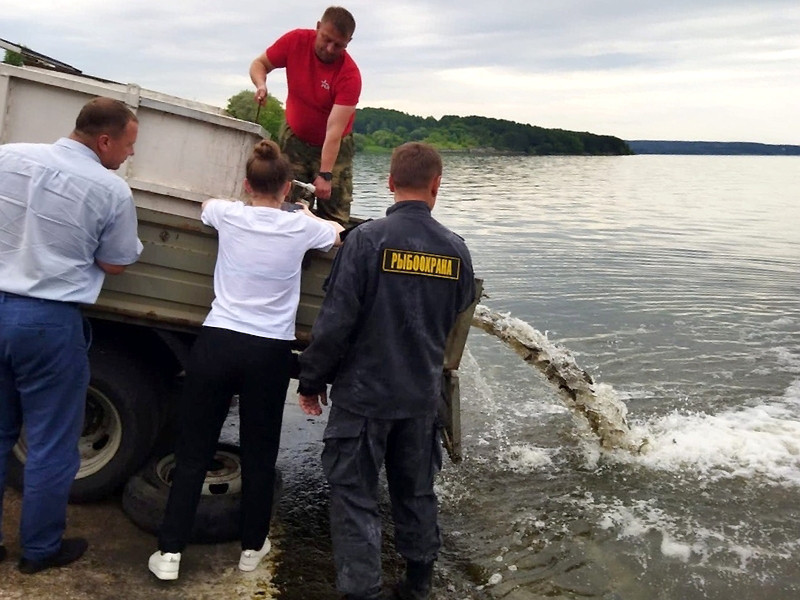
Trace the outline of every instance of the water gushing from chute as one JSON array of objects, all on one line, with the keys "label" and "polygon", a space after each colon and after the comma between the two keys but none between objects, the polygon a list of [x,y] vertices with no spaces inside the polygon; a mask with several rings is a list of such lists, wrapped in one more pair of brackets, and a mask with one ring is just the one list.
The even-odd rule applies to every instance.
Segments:
[{"label": "water gushing from chute", "polygon": [[549,341],[546,336],[524,321],[505,314],[495,312],[480,303],[475,310],[472,325],[497,337],[514,350],[523,360],[537,369],[557,391],[574,416],[596,436],[602,448],[609,450],[622,449],[633,452],[641,452],[647,444],[646,440],[636,439],[626,422],[627,407],[616,395],[610,386],[595,383],[590,375],[579,366],[569,352]]}]

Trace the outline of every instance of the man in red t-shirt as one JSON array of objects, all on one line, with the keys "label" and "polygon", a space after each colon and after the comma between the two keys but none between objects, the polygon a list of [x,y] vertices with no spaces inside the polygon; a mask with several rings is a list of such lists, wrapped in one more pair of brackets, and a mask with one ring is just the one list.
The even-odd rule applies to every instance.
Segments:
[{"label": "man in red t-shirt", "polygon": [[355,20],[350,12],[340,7],[328,7],[314,29],[296,29],[285,34],[252,62],[249,76],[256,87],[255,102],[264,103],[267,97],[266,79],[268,73],[277,68],[285,68],[288,87],[284,125],[278,143],[292,163],[295,179],[313,182],[318,200],[316,213],[323,218],[347,224],[352,200],[352,166],[354,151],[352,128],[361,89],[361,76],[357,66],[346,50],[355,29]]}]

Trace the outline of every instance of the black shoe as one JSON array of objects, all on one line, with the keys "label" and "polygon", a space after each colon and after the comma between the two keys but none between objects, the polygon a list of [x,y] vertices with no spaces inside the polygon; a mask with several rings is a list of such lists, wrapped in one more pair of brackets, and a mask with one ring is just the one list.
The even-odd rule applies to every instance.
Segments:
[{"label": "black shoe", "polygon": [[1,562],[6,558],[7,554],[6,548],[2,545],[0,545],[0,562]]},{"label": "black shoe", "polygon": [[406,577],[396,585],[394,589],[395,597],[401,600],[428,600],[431,594],[434,564],[433,562],[426,563],[413,561],[407,561]]},{"label": "black shoe", "polygon": [[384,597],[382,593],[379,593],[376,595],[365,596],[348,594],[344,596],[343,600],[384,600]]},{"label": "black shoe", "polygon": [[59,551],[49,557],[39,560],[30,560],[23,557],[19,561],[18,568],[21,573],[28,574],[33,574],[46,569],[65,566],[77,560],[84,554],[88,547],[88,542],[83,538],[65,538],[62,541]]}]

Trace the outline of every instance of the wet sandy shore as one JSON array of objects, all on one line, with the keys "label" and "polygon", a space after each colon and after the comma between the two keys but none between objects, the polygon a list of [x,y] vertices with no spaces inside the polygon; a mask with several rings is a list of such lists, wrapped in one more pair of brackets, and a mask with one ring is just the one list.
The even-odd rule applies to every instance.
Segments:
[{"label": "wet sandy shore", "polygon": [[[151,599],[232,599],[263,600],[277,597],[277,588],[273,582],[282,547],[281,506],[270,534],[273,550],[253,573],[244,573],[238,570],[239,542],[190,546],[183,554],[179,580],[172,582],[160,582],[147,570],[147,559],[157,546],[155,536],[140,529],[129,520],[122,509],[121,497],[115,497],[101,503],[69,506],[66,536],[81,536],[89,539],[89,549],[82,559],[64,568],[48,570],[34,575],[23,575],[16,569],[20,553],[18,535],[21,494],[8,488],[5,495],[3,524],[4,542],[9,554],[0,567],[0,599],[82,600]],[[288,396],[282,450],[282,462],[286,462],[285,456],[295,456],[302,447],[315,446],[314,434],[321,424],[307,423]],[[238,439],[236,418],[227,422],[223,438]]]},{"label": "wet sandy shore", "polygon": [[[0,599],[83,600],[210,598],[263,599],[274,597],[274,589],[271,584],[277,552],[252,573],[241,573],[237,566],[240,549],[238,542],[190,547],[182,558],[180,578],[177,582],[160,582],[147,570],[147,559],[156,547],[155,537],[137,528],[123,513],[119,498],[98,504],[69,506],[67,536],[82,536],[88,539],[90,547],[82,559],[64,568],[47,570],[33,575],[19,574],[16,564],[19,557],[18,530],[21,497],[17,492],[7,491],[4,503],[4,542],[10,554],[0,566]],[[279,533],[276,529],[276,546],[280,547]]]},{"label": "wet sandy shore", "polygon": [[[4,502],[4,542],[10,554],[0,566],[0,599],[83,600],[193,599],[264,600],[274,598],[285,600],[338,600],[329,536],[327,492],[319,461],[325,418],[309,419],[297,407],[294,393],[287,395],[281,451],[278,462],[284,478],[284,491],[271,532],[272,552],[253,573],[242,573],[237,568],[240,549],[238,542],[189,546],[182,556],[180,578],[173,582],[160,582],[147,570],[147,559],[156,548],[156,537],[138,528],[124,514],[119,496],[102,503],[69,506],[67,536],[84,536],[91,546],[83,558],[67,567],[45,571],[34,575],[22,575],[15,566],[20,555],[18,536],[21,495],[13,490],[6,490]],[[462,578],[450,562],[443,558],[437,565],[434,596],[439,600],[463,600],[483,598],[473,585]],[[394,550],[388,504],[385,497],[382,502],[384,520],[383,575],[387,592],[403,571],[403,563]],[[223,440],[236,440],[238,424],[234,411],[223,431]]]}]

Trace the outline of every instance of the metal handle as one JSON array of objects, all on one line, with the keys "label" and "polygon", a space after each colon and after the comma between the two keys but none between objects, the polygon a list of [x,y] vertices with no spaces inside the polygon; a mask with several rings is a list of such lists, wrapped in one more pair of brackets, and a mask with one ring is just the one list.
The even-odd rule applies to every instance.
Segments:
[{"label": "metal handle", "polygon": [[297,180],[293,180],[292,183],[303,190],[307,193],[312,195],[316,192],[316,188],[312,183],[307,183]]}]

